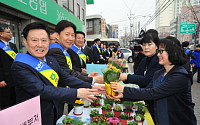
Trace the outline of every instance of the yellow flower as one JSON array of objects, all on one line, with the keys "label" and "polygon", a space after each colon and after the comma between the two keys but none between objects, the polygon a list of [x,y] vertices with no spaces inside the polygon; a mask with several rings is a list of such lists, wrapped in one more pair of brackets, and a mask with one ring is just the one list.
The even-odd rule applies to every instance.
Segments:
[{"label": "yellow flower", "polygon": [[119,99],[115,99],[115,101],[122,101]]}]

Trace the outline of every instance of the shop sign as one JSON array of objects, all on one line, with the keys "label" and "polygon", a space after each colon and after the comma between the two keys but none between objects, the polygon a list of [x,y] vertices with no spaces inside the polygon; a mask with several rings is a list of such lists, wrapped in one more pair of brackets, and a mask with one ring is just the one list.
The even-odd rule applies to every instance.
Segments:
[{"label": "shop sign", "polygon": [[1,3],[3,3],[14,8],[24,12],[32,15],[38,18],[42,19],[51,23],[56,24],[61,20],[67,20],[72,22],[77,26],[77,30],[81,30],[82,32],[82,21],[81,21],[76,17],[72,14],[57,4],[55,2],[51,0],[1,0]]},{"label": "shop sign", "polygon": [[94,0],[87,0],[87,4],[94,4]]}]

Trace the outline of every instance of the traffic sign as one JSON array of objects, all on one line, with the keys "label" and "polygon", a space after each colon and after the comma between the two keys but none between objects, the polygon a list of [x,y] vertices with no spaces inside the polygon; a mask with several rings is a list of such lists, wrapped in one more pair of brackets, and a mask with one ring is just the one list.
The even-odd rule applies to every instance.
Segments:
[{"label": "traffic sign", "polygon": [[196,24],[180,24],[180,34],[193,33],[195,33],[195,30]]}]

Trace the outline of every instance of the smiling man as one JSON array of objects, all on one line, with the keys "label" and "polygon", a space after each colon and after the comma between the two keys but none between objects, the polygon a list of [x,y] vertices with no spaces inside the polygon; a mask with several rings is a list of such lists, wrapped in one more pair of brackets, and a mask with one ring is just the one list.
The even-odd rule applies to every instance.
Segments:
[{"label": "smiling man", "polygon": [[[40,95],[42,122],[43,125],[55,125],[57,120],[60,116],[60,104],[66,103],[74,104],[76,98],[80,98],[85,99],[91,101],[92,96],[90,95],[102,93],[96,89],[85,89],[88,88],[92,88],[91,84],[80,80],[70,75],[62,69],[54,58],[46,55],[48,51],[49,43],[49,32],[45,25],[39,22],[35,22],[30,24],[29,24],[24,28],[23,33],[24,39],[24,43],[28,51],[28,54],[22,53],[18,53],[12,66],[12,73],[14,81],[16,88],[17,103],[19,103],[34,97]],[[62,88],[58,86],[68,86],[71,88]]]}]

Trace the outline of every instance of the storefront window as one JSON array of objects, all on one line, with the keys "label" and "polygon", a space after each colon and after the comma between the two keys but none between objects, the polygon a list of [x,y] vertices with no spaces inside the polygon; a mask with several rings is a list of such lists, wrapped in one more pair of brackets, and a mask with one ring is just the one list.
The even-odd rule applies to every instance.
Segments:
[{"label": "storefront window", "polygon": [[77,16],[80,20],[80,6],[77,2]]}]

